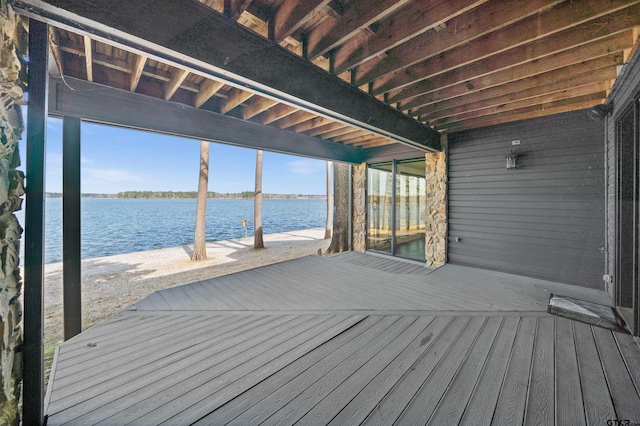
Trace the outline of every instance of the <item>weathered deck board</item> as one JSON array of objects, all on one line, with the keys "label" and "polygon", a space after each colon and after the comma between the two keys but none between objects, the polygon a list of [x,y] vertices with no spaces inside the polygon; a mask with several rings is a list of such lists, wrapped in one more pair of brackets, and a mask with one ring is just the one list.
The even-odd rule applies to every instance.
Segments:
[{"label": "weathered deck board", "polygon": [[[47,399],[48,424],[284,424],[470,424],[603,424],[612,419],[640,422],[640,350],[631,337],[541,312],[551,290],[563,290],[563,285],[467,268],[443,268],[425,273],[411,264],[349,253],[350,261],[314,256],[161,291],[65,343],[58,349]],[[585,299],[608,300],[603,296],[587,291]]]},{"label": "weathered deck board", "polygon": [[582,425],[586,425],[582,393],[575,344],[573,334],[572,321],[565,319],[557,318],[556,323],[555,350],[556,361],[556,406],[564,408],[561,410],[556,409],[556,418],[558,426]]}]

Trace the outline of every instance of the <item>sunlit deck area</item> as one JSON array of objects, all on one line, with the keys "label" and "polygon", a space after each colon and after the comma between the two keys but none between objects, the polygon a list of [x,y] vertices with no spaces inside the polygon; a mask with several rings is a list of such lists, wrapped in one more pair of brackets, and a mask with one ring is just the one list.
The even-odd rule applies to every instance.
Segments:
[{"label": "sunlit deck area", "polygon": [[560,294],[611,305],[610,297],[604,292],[502,273],[450,264],[433,271],[411,262],[351,252],[331,257],[311,256],[156,292],[117,315],[64,343],[57,351],[46,400],[47,424],[112,425],[139,424],[275,424],[434,424],[560,424],[607,424],[608,420],[640,421],[640,350],[631,336],[546,314],[550,294]]}]

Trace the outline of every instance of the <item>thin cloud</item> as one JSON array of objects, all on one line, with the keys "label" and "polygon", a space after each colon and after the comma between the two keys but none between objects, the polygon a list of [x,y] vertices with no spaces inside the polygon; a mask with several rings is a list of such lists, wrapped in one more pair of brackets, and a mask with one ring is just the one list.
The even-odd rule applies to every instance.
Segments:
[{"label": "thin cloud", "polygon": [[295,175],[306,176],[320,175],[324,173],[325,169],[325,165],[323,162],[316,160],[307,160],[302,159],[298,160],[294,160],[287,163],[287,165],[291,173]]}]

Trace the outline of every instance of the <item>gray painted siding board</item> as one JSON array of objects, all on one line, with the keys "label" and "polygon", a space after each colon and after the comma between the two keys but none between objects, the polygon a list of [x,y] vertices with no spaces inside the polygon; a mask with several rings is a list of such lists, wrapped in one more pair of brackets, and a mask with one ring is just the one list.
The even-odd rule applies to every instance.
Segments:
[{"label": "gray painted siding board", "polygon": [[[590,121],[584,110],[575,112],[451,134],[449,138],[449,217],[450,225],[448,255],[450,263],[459,263],[547,278],[603,289],[604,254],[600,249],[604,246],[606,236],[603,228],[607,201],[605,197],[605,160],[602,148],[604,133],[603,123]],[[519,155],[520,169],[506,170],[504,157],[512,150]],[[520,145],[511,146],[511,140],[520,139]],[[454,237],[462,238],[460,243],[455,242]]]}]

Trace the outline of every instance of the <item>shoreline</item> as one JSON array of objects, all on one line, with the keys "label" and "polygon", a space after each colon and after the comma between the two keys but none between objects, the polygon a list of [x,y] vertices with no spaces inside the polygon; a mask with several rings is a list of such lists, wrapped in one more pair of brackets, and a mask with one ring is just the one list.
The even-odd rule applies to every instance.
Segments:
[{"label": "shoreline", "polygon": [[[253,237],[207,242],[208,259],[203,261],[190,261],[191,245],[87,259],[82,260],[82,330],[86,329],[125,309],[145,296],[159,290],[284,261],[318,253],[319,248],[324,251],[328,248],[330,240],[324,240],[324,227],[270,234],[264,234],[265,249],[253,249]],[[45,352],[47,376],[55,347],[63,341],[62,263],[45,264]]]}]

